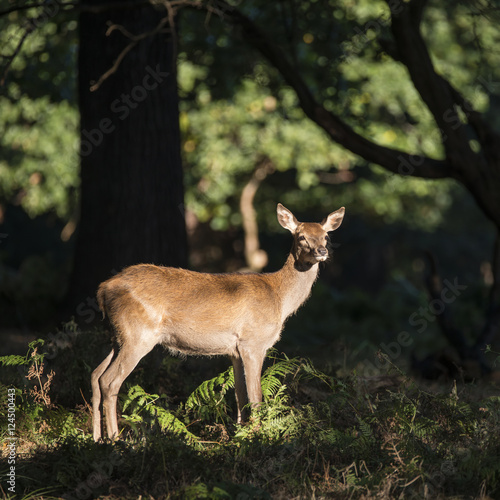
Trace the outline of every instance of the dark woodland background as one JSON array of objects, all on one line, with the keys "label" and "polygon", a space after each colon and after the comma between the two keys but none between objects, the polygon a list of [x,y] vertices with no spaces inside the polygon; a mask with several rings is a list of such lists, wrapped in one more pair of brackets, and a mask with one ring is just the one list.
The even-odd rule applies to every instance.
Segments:
[{"label": "dark woodland background", "polygon": [[[145,262],[211,272],[274,271],[283,265],[292,241],[275,220],[278,201],[304,221],[316,221],[345,205],[345,222],[332,236],[332,259],[324,266],[309,302],[287,323],[277,350],[291,356],[306,356],[330,376],[384,380],[392,371],[439,391],[455,382],[479,384],[478,394],[498,397],[496,358],[500,341],[500,18],[498,2],[407,1],[183,1],[99,0],[26,2],[0,0],[0,354],[25,356],[30,340],[45,339],[37,351],[54,370],[52,404],[72,409],[89,397],[89,373],[103,355],[109,340],[94,299],[98,284],[128,265]],[[141,367],[139,382],[151,392],[165,392],[181,402],[197,384],[226,368],[225,360],[163,361],[159,350]],[[194,375],[190,389],[175,389],[145,369],[149,362],[165,379]],[[290,488],[284,495],[312,493]],[[131,489],[131,495],[148,493]]]}]

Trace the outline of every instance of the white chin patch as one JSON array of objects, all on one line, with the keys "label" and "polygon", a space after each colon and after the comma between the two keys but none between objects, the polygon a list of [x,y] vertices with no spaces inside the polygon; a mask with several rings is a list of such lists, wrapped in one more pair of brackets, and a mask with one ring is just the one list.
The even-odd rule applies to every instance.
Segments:
[{"label": "white chin patch", "polygon": [[316,259],[319,263],[320,262],[326,261],[328,256],[317,256]]}]

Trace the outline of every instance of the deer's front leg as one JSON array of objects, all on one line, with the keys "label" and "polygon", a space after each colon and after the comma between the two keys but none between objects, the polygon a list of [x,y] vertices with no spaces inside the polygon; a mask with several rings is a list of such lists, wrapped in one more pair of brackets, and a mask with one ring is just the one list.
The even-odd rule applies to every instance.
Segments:
[{"label": "deer's front leg", "polygon": [[243,363],[240,357],[236,356],[231,356],[233,367],[235,386],[235,391],[237,406],[237,423],[242,423],[243,419],[243,409],[248,401],[246,388],[245,381],[245,375],[244,370]]},{"label": "deer's front leg", "polygon": [[261,373],[265,356],[265,352],[258,348],[248,345],[243,345],[239,347],[239,351],[244,369],[244,373],[247,393],[249,402],[255,407],[262,402]]}]

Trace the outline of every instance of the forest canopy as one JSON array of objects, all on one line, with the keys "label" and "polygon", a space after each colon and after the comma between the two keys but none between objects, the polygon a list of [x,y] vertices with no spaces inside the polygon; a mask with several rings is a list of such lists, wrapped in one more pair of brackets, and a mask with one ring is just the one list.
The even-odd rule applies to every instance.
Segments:
[{"label": "forest canopy", "polygon": [[[235,197],[262,158],[268,158],[278,172],[293,171],[295,189],[288,196],[305,209],[323,199],[333,184],[339,204],[353,205],[351,209],[390,223],[399,220],[432,230],[442,223],[442,216],[460,191],[452,182],[430,182],[389,174],[331,142],[300,110],[295,92],[286,86],[273,67],[240,39],[213,14],[209,19],[203,12],[180,11],[178,58],[187,206],[202,220],[210,220],[217,230],[241,223]],[[386,2],[301,2],[298,6],[278,3],[271,5],[246,2],[239,7],[254,17],[264,27],[273,23],[273,40],[290,48],[304,79],[312,84],[317,98],[327,108],[344,117],[355,129],[380,144],[437,158],[444,155],[438,129],[401,64],[387,55],[381,45],[391,20]],[[2,206],[18,204],[32,217],[52,211],[65,222],[76,219],[78,184],[78,116],[75,80],[75,60],[78,47],[75,14],[50,3],[46,7],[13,12],[1,18],[2,55],[4,66],[24,35],[28,18],[36,24],[10,66],[2,89],[0,127],[3,154],[0,163]],[[498,127],[494,104],[499,78],[498,31],[495,18],[481,12],[477,5],[466,3],[429,2],[421,27],[438,71],[451,80],[478,110],[486,113],[490,122]]]}]

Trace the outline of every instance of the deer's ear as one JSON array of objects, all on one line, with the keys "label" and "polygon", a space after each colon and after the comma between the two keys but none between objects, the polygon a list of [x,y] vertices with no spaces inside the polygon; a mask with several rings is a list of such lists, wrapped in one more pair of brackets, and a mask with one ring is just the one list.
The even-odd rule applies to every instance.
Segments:
[{"label": "deer's ear", "polygon": [[344,217],[345,209],[346,208],[342,207],[336,211],[329,214],[325,220],[321,224],[324,230],[328,232],[335,230],[340,226]]},{"label": "deer's ear", "polygon": [[277,212],[278,220],[281,226],[287,229],[293,233],[297,228],[299,224],[297,220],[291,211],[290,211],[281,204],[279,203],[277,206]]}]

